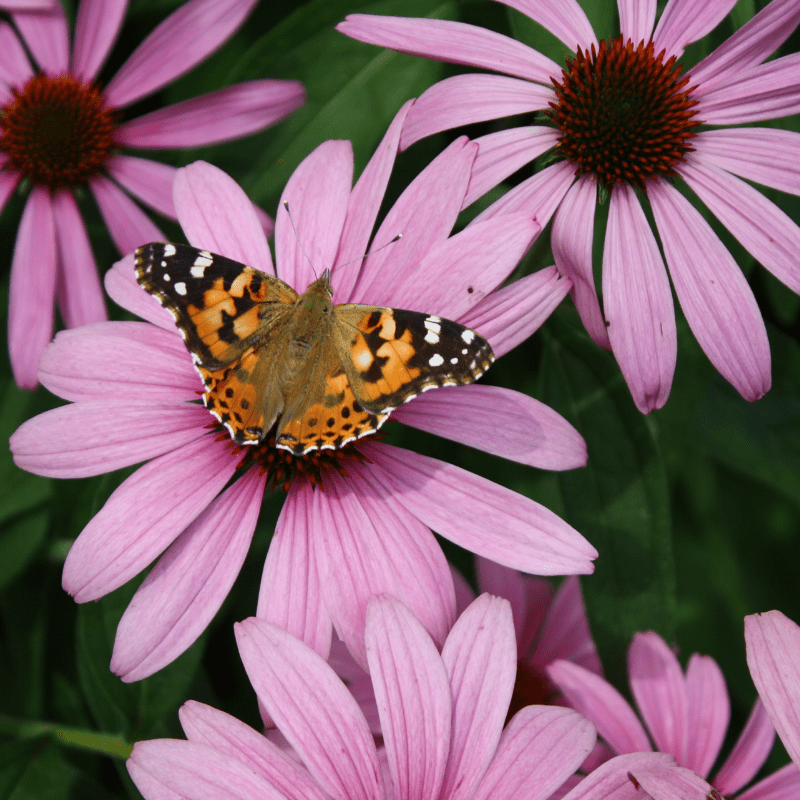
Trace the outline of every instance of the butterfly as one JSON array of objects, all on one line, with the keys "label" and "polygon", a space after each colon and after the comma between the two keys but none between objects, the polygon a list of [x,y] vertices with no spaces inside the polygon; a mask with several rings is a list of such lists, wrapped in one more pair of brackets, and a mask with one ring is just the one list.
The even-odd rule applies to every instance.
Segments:
[{"label": "butterfly", "polygon": [[395,408],[430,388],[476,381],[495,359],[491,347],[481,335],[453,321],[428,314],[378,306],[355,304],[334,305],[328,269],[300,295],[281,279],[220,255],[179,244],[149,243],[135,251],[137,281],[172,314],[204,384],[203,402],[239,445],[261,444],[275,426],[275,446],[300,457],[313,450],[336,449],[378,430]]}]

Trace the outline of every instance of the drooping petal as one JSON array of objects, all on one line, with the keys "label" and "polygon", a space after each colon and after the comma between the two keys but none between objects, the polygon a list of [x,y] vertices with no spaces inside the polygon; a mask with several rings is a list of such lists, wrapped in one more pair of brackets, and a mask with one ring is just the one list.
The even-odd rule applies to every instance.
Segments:
[{"label": "drooping petal", "polygon": [[516,642],[510,605],[507,600],[483,594],[466,609],[453,626],[442,651],[442,658],[450,680],[453,708],[450,754],[440,796],[442,800],[460,800],[472,797],[478,784],[483,777],[496,751],[511,698],[516,674]]},{"label": "drooping petal", "polygon": [[691,743],[686,748],[681,764],[695,771],[702,777],[707,778],[710,771],[718,756],[724,740],[730,717],[730,704],[724,677],[717,663],[710,657],[693,654],[686,669],[686,690],[688,721],[687,742]]},{"label": "drooping petal", "polygon": [[192,245],[250,265],[264,272],[273,273],[272,259],[262,225],[257,217],[252,203],[238,184],[224,172],[215,166],[203,161],[198,161],[178,170],[175,179],[173,193],[177,215],[187,239]]},{"label": "drooping petal", "polygon": [[125,682],[141,680],[169,664],[195,642],[219,609],[238,575],[249,547],[258,517],[264,492],[265,476],[252,469],[211,502],[205,509],[180,535],[161,557],[136,592],[118,625],[110,667]]},{"label": "drooping petal", "polygon": [[116,40],[128,6],[128,0],[85,0],[78,7],[74,38],[71,70],[74,75],[87,83],[95,80],[111,49]]},{"label": "drooping petal", "polygon": [[94,600],[121,586],[145,567],[169,545],[203,510],[222,489],[233,474],[239,459],[231,454],[231,441],[219,442],[207,436],[150,461],[127,479],[113,492],[103,507],[86,526],[73,544],[65,561],[62,584],[78,603]]},{"label": "drooping petal", "polygon": [[543,469],[560,470],[584,466],[586,462],[586,445],[579,433],[560,415],[548,406],[526,395],[499,387],[476,385],[463,387],[443,387],[437,391],[424,394],[393,412],[393,418],[404,423],[503,457]]},{"label": "drooping petal", "polygon": [[711,785],[691,770],[680,767],[666,767],[661,769],[641,770],[631,771],[631,774],[641,788],[655,800],[706,800],[713,792]]},{"label": "drooping petal", "polygon": [[666,181],[657,181],[649,187],[648,194],[677,297],[688,323],[703,350],[720,373],[749,401],[758,400],[771,386],[771,359],[766,329],[753,292],[733,257],[699,212],[688,200]]},{"label": "drooping petal", "polygon": [[672,755],[661,753],[638,752],[631,754],[618,756],[607,761],[587,775],[577,786],[564,796],[561,800],[641,800],[643,794],[632,776],[634,771],[638,774],[642,772],[666,767],[676,769]]},{"label": "drooping petal", "polygon": [[578,532],[546,508],[521,495],[452,465],[382,443],[365,442],[360,448],[372,461],[371,479],[380,484],[420,520],[438,533],[468,550],[513,568],[533,574],[578,574],[592,571],[597,552]]},{"label": "drooping petal", "polygon": [[165,107],[122,124],[115,134],[118,143],[135,148],[186,148],[204,146],[242,137],[263,129],[279,121],[301,106],[305,100],[305,91],[302,84],[295,81],[273,80],[254,80],[237,84]]},{"label": "drooping petal", "polygon": [[187,72],[219,48],[238,29],[253,7],[255,0],[191,0],[182,5],[151,32],[122,66],[106,88],[105,95],[111,106],[124,107],[154,92]]},{"label": "drooping petal", "polygon": [[105,303],[96,265],[86,230],[76,202],[71,191],[63,189],[54,192],[52,199],[53,215],[58,251],[58,266],[57,290],[59,309],[65,325],[69,327],[76,327],[107,319]]},{"label": "drooping petal", "polygon": [[118,305],[150,323],[177,336],[178,332],[174,319],[168,310],[159,303],[157,299],[146,291],[138,284],[135,271],[133,254],[129,254],[113,265],[106,273],[104,280],[104,286],[108,294]]},{"label": "drooping petal", "polygon": [[738,795],[737,800],[792,800],[800,795],[800,772],[795,763],[790,763],[771,775],[749,787],[746,791]]},{"label": "drooping petal", "polygon": [[584,175],[569,190],[555,212],[551,237],[553,253],[556,266],[561,273],[568,276],[572,282],[572,296],[577,310],[588,333],[599,346],[610,349],[610,343],[597,292],[592,263],[592,252],[594,229],[594,217],[597,200],[597,182]]},{"label": "drooping petal", "polygon": [[15,381],[20,388],[33,389],[37,384],[37,370],[40,357],[52,337],[57,263],[55,223],[51,197],[47,187],[34,187],[29,196],[22,215],[14,248],[9,288],[8,339],[9,354]]},{"label": "drooping petal", "polygon": [[121,154],[115,154],[107,161],[106,168],[111,176],[122,186],[141,201],[160,213],[172,219],[178,219],[173,198],[173,185],[177,171],[175,167],[159,162]]},{"label": "drooping petal", "polygon": [[235,625],[238,646],[245,668],[260,700],[310,772],[328,794],[353,800],[383,800],[380,769],[372,735],[355,701],[341,680],[317,654],[289,633],[257,618],[250,618]]},{"label": "drooping petal", "polygon": [[[319,146],[295,169],[282,194],[276,218],[275,247],[278,277],[301,292],[325,270],[333,267],[347,213],[353,173],[353,152],[351,142],[344,140],[328,140]],[[291,222],[285,206],[288,202]]]},{"label": "drooping petal", "polygon": [[670,0],[660,18],[653,37],[655,53],[666,52],[662,60],[666,61],[673,56],[679,57],[690,43],[697,41],[717,27],[728,14],[737,0],[715,0],[698,5],[690,0]]},{"label": "drooping petal", "polygon": [[671,289],[662,258],[646,217],[633,189],[626,185],[617,185],[611,195],[608,223],[604,247],[602,282],[603,300],[610,344],[637,407],[644,414],[663,406],[669,396],[677,357],[677,336]]},{"label": "drooping petal", "polygon": [[631,40],[635,47],[641,42],[648,42],[652,37],[656,14],[656,0],[618,0],[617,4],[620,20],[620,31],[624,40]]},{"label": "drooping petal", "polygon": [[267,555],[258,598],[257,616],[288,631],[305,643],[326,660],[331,647],[332,627],[330,616],[325,608],[317,566],[317,544],[311,514],[314,490],[309,484],[300,482],[292,486],[281,511]]},{"label": "drooping petal", "polygon": [[90,181],[90,187],[113,241],[122,255],[134,252],[138,247],[149,242],[166,240],[164,235],[136,203],[112,181],[99,174]]},{"label": "drooping petal", "polygon": [[381,730],[387,751],[388,763],[396,800],[438,800],[447,762],[450,743],[452,703],[448,674],[434,642],[413,614],[397,599],[389,595],[379,595],[370,600],[367,612],[366,635],[366,651],[381,722]]},{"label": "drooping petal", "polygon": [[0,25],[0,85],[7,84],[2,90],[7,97],[3,97],[4,104],[14,98],[9,87],[21,88],[33,74],[33,69],[20,39],[10,25],[3,21]]},{"label": "drooping petal", "polygon": [[61,4],[57,3],[48,11],[24,11],[11,13],[13,20],[31,54],[42,71],[53,76],[68,72],[69,62],[69,34],[67,21]]},{"label": "drooping petal", "polygon": [[574,52],[579,45],[585,50],[593,44],[597,47],[597,40],[587,16],[576,0],[500,0],[505,4],[516,9],[537,22],[567,45]]},{"label": "drooping petal", "polygon": [[745,617],[745,637],[748,667],[761,699],[787,751],[797,766],[800,762],[800,656],[800,627],[778,610]]}]

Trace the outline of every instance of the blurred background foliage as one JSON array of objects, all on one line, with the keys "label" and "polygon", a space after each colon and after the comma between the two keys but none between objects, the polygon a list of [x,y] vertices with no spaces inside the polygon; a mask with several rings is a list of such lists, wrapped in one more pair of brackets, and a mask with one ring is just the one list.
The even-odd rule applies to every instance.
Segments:
[{"label": "blurred background foliage", "polygon": [[[485,380],[531,394],[555,408],[577,427],[588,443],[589,466],[559,475],[527,468],[390,423],[385,429],[391,441],[443,457],[545,503],[581,531],[601,552],[595,575],[582,581],[592,628],[608,676],[627,694],[625,654],[633,632],[653,628],[675,646],[684,662],[693,651],[711,655],[722,665],[732,697],[732,734],[738,735],[756,695],[744,661],[743,615],[778,608],[800,622],[800,365],[798,300],[711,220],[753,285],[768,327],[773,359],[773,389],[759,403],[747,404],[714,372],[678,312],[679,355],[673,391],[665,408],[645,418],[636,411],[612,355],[592,345],[567,299],[539,333],[497,363]],[[80,481],[52,481],[19,471],[4,448],[0,462],[0,799],[138,798],[121,760],[135,739],[180,735],[176,710],[188,697],[208,702],[258,726],[256,702],[236,652],[231,624],[254,613],[262,568],[283,493],[268,494],[248,559],[231,595],[209,629],[183,657],[152,678],[126,686],[107,670],[116,624],[141,577],[101,601],[78,607],[60,588],[60,570],[71,542],[129,471]],[[566,51],[560,42],[518,13],[486,0],[286,0],[281,4],[262,0],[240,31],[211,58],[161,92],[130,109],[131,116],[242,80],[267,77],[302,80],[309,96],[306,106],[275,128],[230,144],[160,155],[178,167],[201,157],[225,169],[272,215],[292,169],[318,144],[332,137],[352,140],[358,175],[401,103],[461,68],[383,51],[337,34],[332,25],[354,12],[461,19],[516,36],[562,64]],[[181,0],[132,0],[121,35],[100,80],[108,80],[141,39]],[[511,124],[503,120],[425,139],[399,156],[386,201],[387,208],[416,174],[459,133],[478,136]],[[0,423],[4,441],[24,419],[60,403],[43,388],[31,394],[16,390],[3,357]],[[701,59],[765,4],[762,0],[740,0],[729,19],[684,55],[687,67]],[[18,192],[2,214],[0,308],[5,314],[11,253],[24,197]],[[103,272],[118,258],[88,194],[81,201],[98,264]],[[618,33],[615,4],[609,0],[581,0],[600,38]],[[546,230],[518,270],[517,276],[552,264]],[[799,198],[765,190],[794,220],[800,220]],[[482,208],[536,168],[530,165],[476,205]],[[448,556],[471,578],[471,557],[443,542]],[[184,240],[176,224],[156,219],[169,238]],[[780,52],[797,52],[800,39],[796,31]],[[786,763],[778,745],[768,767]],[[797,131],[797,117],[778,124]],[[124,315],[109,302],[113,319]]]}]

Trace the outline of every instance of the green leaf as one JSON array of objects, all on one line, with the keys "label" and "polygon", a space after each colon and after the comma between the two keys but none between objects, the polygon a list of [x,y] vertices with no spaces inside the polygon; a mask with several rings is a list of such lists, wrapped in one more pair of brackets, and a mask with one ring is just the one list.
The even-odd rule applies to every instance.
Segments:
[{"label": "green leaf", "polygon": [[0,529],[0,589],[4,588],[23,571],[25,567],[33,558],[45,540],[51,515],[47,509],[42,509],[17,518]]}]

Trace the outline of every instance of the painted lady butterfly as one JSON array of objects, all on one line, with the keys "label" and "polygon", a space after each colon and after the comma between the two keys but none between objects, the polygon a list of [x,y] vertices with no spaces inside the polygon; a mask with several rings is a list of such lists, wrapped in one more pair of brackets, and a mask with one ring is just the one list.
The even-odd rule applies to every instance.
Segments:
[{"label": "painted lady butterfly", "polygon": [[357,304],[334,305],[328,270],[300,296],[282,280],[230,259],[184,245],[152,243],[139,248],[135,255],[138,283],[172,313],[204,384],[204,404],[239,444],[259,444],[276,424],[276,446],[299,456],[315,449],[335,449],[378,430],[395,408],[432,387],[471,383],[482,375],[494,359],[490,345],[480,335],[456,322],[412,311]]}]

